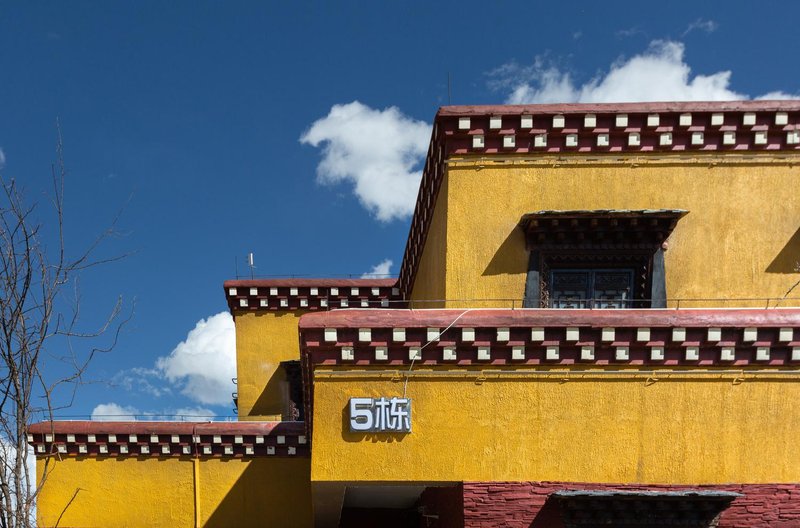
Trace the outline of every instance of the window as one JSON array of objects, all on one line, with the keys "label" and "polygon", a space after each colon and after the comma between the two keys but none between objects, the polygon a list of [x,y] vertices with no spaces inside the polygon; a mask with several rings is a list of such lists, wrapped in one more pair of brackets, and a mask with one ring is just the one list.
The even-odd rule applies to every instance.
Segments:
[{"label": "window", "polygon": [[555,308],[625,308],[630,307],[633,296],[633,276],[634,270],[630,268],[620,268],[618,269],[557,269],[550,272],[548,293],[549,297],[548,307]]},{"label": "window", "polygon": [[301,363],[297,360],[284,361],[280,364],[284,371],[286,376],[286,396],[284,399],[284,410],[282,414],[282,420],[287,421],[304,421],[304,411],[305,413]]},{"label": "window", "polygon": [[542,211],[523,216],[520,225],[525,232],[530,255],[524,300],[524,307],[567,308],[638,308],[666,306],[666,292],[663,243],[686,211],[674,210],[653,210],[631,211],[604,210],[600,211]]}]

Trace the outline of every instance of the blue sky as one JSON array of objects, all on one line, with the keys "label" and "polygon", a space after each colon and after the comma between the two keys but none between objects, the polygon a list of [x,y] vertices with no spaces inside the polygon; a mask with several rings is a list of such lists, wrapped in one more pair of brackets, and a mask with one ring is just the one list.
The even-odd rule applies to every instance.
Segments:
[{"label": "blue sky", "polygon": [[40,202],[44,222],[57,117],[62,127],[68,173],[66,196],[67,241],[77,251],[120,214],[115,235],[101,248],[99,256],[131,253],[125,260],[82,275],[83,321],[90,328],[121,294],[134,312],[113,352],[97,357],[67,416],[95,414],[125,412],[232,415],[225,398],[232,357],[231,331],[221,281],[235,276],[235,258],[243,274],[245,254],[254,252],[259,275],[358,276],[384,262],[377,271],[397,273],[432,118],[440,104],[663,99],[723,99],[800,94],[795,26],[800,10],[796,3],[708,2],[626,3],[459,2],[104,2],[0,3],[0,172],[22,183],[30,200]]}]

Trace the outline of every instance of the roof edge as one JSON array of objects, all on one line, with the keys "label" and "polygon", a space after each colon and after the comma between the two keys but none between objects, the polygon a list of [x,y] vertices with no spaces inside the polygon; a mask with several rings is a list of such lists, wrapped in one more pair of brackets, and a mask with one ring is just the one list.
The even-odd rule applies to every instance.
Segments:
[{"label": "roof edge", "polygon": [[490,309],[355,309],[310,313],[302,315],[297,325],[300,330],[331,327],[347,328],[412,327],[459,327],[570,326],[614,326],[618,327],[667,326],[711,327],[716,326],[787,326],[800,327],[800,308],[726,308],[678,309],[543,309],[535,308],[513,309]]},{"label": "roof edge", "polygon": [[28,426],[27,432],[31,434],[43,434],[47,433],[64,434],[68,433],[73,434],[105,434],[109,433],[124,434],[242,434],[268,435],[270,434],[303,435],[305,430],[305,422],[274,421],[266,422],[255,421],[239,422],[216,422],[154,421],[93,421],[89,420],[63,421],[54,420],[38,422]]},{"label": "roof edge", "polygon": [[300,287],[307,286],[329,287],[364,286],[394,286],[397,282],[397,278],[276,278],[272,279],[234,279],[223,281],[223,288],[234,287],[256,287],[261,286],[265,287],[296,286]]},{"label": "roof edge", "polygon": [[569,103],[547,104],[499,105],[453,105],[440,107],[436,116],[465,116],[494,114],[501,115],[512,115],[528,113],[537,114],[563,114],[592,112],[601,113],[640,112],[719,111],[730,111],[759,110],[764,111],[785,110],[789,111],[800,110],[800,99],[789,99],[787,100],[744,100],[722,101],[666,101],[611,103]]}]

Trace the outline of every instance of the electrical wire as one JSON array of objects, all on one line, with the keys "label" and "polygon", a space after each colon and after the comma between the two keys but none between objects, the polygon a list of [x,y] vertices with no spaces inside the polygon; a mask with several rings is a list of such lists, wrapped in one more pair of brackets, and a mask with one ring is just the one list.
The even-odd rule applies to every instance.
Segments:
[{"label": "electrical wire", "polygon": [[[421,359],[422,350],[432,343],[439,340],[444,333],[455,325],[457,321],[467,313],[477,309],[472,307],[471,309],[467,309],[462,312],[443,330],[439,332],[437,336],[420,347],[419,356]],[[403,390],[403,398],[406,399],[408,382],[417,357],[415,356],[412,360],[408,370],[406,372]]]}]

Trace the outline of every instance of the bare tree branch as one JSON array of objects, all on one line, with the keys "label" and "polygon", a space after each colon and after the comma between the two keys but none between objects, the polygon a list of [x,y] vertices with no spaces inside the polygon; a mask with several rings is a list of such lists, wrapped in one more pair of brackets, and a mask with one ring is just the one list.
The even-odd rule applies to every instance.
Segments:
[{"label": "bare tree branch", "polygon": [[[118,341],[122,329],[132,315],[123,316],[123,300],[118,298],[103,321],[94,330],[85,330],[80,327],[81,301],[79,286],[79,274],[96,266],[121,260],[125,255],[97,258],[95,254],[103,242],[115,234],[118,217],[85,248],[72,258],[66,244],[64,217],[64,196],[66,176],[61,125],[57,122],[56,161],[51,168],[53,221],[49,226],[37,220],[37,205],[26,203],[23,192],[14,180],[6,180],[0,174],[0,528],[27,528],[35,526],[35,502],[52,467],[51,462],[59,453],[46,453],[40,459],[40,476],[29,474],[28,461],[31,456],[27,442],[27,428],[33,421],[52,420],[54,411],[70,405],[95,355],[112,350]],[[45,368],[46,360],[62,361],[64,365],[57,370]],[[78,495],[79,488],[65,507],[62,516]],[[47,246],[43,239],[56,240],[55,245]],[[65,398],[58,389],[65,386],[68,391]],[[75,296],[72,303],[67,302],[70,291]],[[108,344],[97,342],[100,337]]]}]

